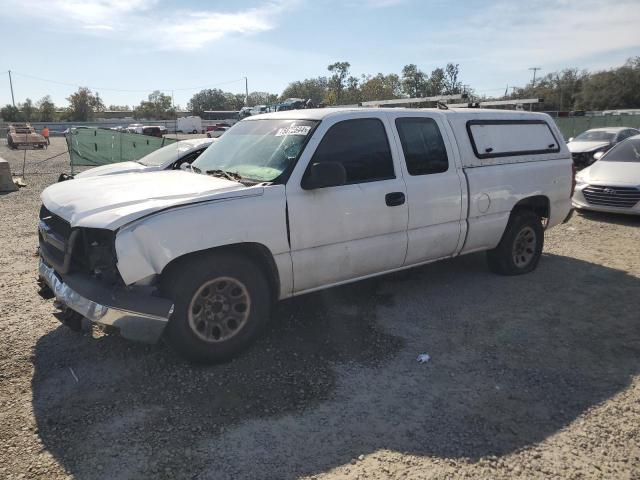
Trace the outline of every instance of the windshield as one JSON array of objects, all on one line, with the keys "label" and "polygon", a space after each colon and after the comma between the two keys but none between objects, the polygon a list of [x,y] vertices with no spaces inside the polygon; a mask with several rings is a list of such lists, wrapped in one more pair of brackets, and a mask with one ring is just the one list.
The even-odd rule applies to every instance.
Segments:
[{"label": "windshield", "polygon": [[574,138],[574,141],[607,141],[609,142],[613,140],[615,136],[615,133],[605,131],[597,130],[592,130],[590,131],[586,131]]},{"label": "windshield", "polygon": [[622,162],[640,162],[640,139],[629,139],[617,145],[601,158],[601,161]]},{"label": "windshield", "polygon": [[218,171],[223,171],[238,175],[247,179],[261,182],[274,180],[295,163],[304,145],[305,141],[311,133],[318,121],[300,120],[283,120],[266,119],[239,122],[226,132],[193,163],[193,167],[203,172]]},{"label": "windshield", "polygon": [[139,159],[138,162],[146,166],[160,166],[171,161],[176,160],[195,147],[191,144],[186,142],[177,142],[161,148]]}]

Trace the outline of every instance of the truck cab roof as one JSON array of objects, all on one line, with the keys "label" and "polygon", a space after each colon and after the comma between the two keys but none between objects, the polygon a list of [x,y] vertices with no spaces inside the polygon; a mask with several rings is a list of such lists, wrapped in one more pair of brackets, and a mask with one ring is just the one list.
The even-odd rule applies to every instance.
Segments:
[{"label": "truck cab roof", "polygon": [[364,112],[381,113],[379,112],[398,113],[405,113],[409,112],[419,114],[423,114],[427,113],[440,115],[444,117],[458,117],[462,116],[471,118],[484,117],[503,119],[507,118],[520,119],[524,117],[530,117],[549,118],[547,114],[536,112],[490,109],[451,108],[446,110],[433,108],[418,109],[414,108],[397,108],[337,107],[335,108],[321,108],[292,110],[273,112],[262,114],[258,117],[248,117],[244,121],[253,121],[271,119],[279,119],[283,120],[292,119],[319,120],[332,117],[341,116],[348,117],[352,114],[357,117]]}]

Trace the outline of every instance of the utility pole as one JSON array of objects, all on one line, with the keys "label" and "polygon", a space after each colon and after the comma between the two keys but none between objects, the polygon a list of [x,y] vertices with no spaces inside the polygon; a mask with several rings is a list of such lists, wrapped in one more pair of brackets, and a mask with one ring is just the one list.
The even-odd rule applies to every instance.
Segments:
[{"label": "utility pole", "polygon": [[177,112],[175,107],[174,94],[174,90],[171,90],[171,94],[172,108],[174,116],[174,136],[175,134],[177,140]]},{"label": "utility pole", "polygon": [[11,70],[8,70],[8,74],[9,78],[12,101],[13,106],[15,109],[15,103],[13,87],[12,82]]},{"label": "utility pole", "polygon": [[248,81],[246,76],[244,77],[245,81],[245,106],[248,106]]},{"label": "utility pole", "polygon": [[535,87],[536,73],[539,70],[541,70],[541,67],[531,67],[528,69],[533,71],[532,87]]}]

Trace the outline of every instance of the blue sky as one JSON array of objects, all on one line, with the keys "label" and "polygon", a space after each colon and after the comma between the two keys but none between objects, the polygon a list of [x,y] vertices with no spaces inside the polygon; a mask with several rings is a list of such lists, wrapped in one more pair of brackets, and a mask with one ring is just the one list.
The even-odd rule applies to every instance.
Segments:
[{"label": "blue sky", "polygon": [[[571,66],[593,70],[611,68],[640,53],[640,0],[561,0],[470,0],[457,2],[440,0],[273,0],[267,1],[233,0],[187,1],[133,0],[0,0],[0,28],[4,40],[0,55],[0,72],[13,71],[16,102],[51,94],[56,104],[66,105],[65,98],[80,85],[96,89],[107,104],[137,104],[153,90],[174,91],[176,103],[185,106],[197,87],[213,87],[235,92],[244,91],[244,76],[248,77],[249,89],[279,93],[290,81],[327,74],[326,66],[336,61],[350,61],[353,75],[400,72],[404,64],[415,63],[426,72],[450,62],[460,63],[463,82],[486,95],[501,95],[507,85],[523,85],[531,78],[530,66],[542,67],[541,74]],[[0,105],[11,101],[6,72],[0,74]]]}]

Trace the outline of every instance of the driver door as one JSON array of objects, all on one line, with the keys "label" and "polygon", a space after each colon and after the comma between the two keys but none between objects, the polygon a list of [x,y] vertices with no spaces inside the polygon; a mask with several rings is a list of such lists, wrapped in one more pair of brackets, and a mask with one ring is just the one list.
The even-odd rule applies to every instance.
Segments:
[{"label": "driver door", "polygon": [[[405,185],[398,163],[398,156],[389,139],[389,127],[384,115],[367,112],[358,117],[339,121],[327,119],[321,123],[286,185],[295,294],[401,267],[406,256],[408,212]],[[340,162],[346,170],[346,184],[305,190],[301,185],[310,164],[319,162]]]}]

